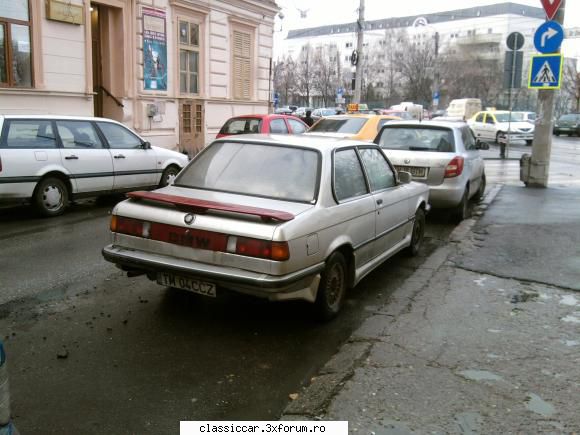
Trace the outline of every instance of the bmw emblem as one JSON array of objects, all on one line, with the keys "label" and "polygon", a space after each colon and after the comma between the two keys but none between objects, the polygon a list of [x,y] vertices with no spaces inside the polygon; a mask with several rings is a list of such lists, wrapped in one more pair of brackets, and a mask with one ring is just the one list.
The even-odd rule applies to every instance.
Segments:
[{"label": "bmw emblem", "polygon": [[410,159],[405,159],[404,162],[405,164],[409,164],[410,163]]},{"label": "bmw emblem", "polygon": [[191,214],[187,214],[186,216],[185,214],[184,220],[185,224],[190,225],[195,221],[195,215]]}]

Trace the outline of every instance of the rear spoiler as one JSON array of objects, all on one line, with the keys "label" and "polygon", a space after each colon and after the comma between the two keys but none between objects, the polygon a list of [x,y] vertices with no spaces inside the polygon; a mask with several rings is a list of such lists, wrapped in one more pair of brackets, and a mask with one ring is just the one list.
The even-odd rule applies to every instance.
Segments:
[{"label": "rear spoiler", "polygon": [[266,221],[271,220],[285,222],[295,219],[294,215],[287,212],[247,206],[189,198],[175,195],[171,195],[153,192],[139,191],[127,193],[127,197],[137,200],[145,200],[175,205],[179,208],[201,214],[205,213],[209,210],[223,211],[257,216]]}]

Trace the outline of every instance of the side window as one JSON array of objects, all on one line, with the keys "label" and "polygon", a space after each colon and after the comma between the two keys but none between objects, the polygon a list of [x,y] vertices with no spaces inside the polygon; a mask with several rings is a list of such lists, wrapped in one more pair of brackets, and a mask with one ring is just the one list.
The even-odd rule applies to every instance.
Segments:
[{"label": "side window", "polygon": [[486,117],[486,123],[489,124],[495,124],[495,120],[493,116],[493,115],[488,114]]},{"label": "side window", "polygon": [[31,148],[35,149],[46,148],[57,148],[56,138],[52,126],[52,121],[48,120],[11,120],[7,122],[5,137],[5,141],[2,147],[13,148]]},{"label": "side window", "polygon": [[95,129],[91,123],[87,121],[57,121],[57,128],[63,148],[70,148],[93,149],[100,149],[104,147]]},{"label": "side window", "polygon": [[334,188],[336,197],[339,201],[363,195],[368,192],[363,173],[359,160],[354,149],[350,149],[336,152],[334,158]]},{"label": "side window", "polygon": [[373,192],[396,186],[396,180],[395,175],[390,167],[381,151],[371,148],[358,149],[367,172],[371,188]]},{"label": "side window", "polygon": [[270,121],[270,131],[271,133],[284,134],[288,134],[288,130],[286,125],[283,119],[274,119]]},{"label": "side window", "polygon": [[475,121],[478,122],[484,122],[484,113],[481,113],[477,115]]},{"label": "side window", "polygon": [[469,128],[462,128],[461,131],[462,139],[466,150],[476,150],[476,142],[472,132]]},{"label": "side window", "polygon": [[142,144],[141,140],[127,129],[126,128],[116,124],[104,122],[99,122],[98,125],[105,137],[111,149],[129,149],[140,148]]},{"label": "side window", "polygon": [[301,123],[297,121],[292,119],[288,119],[293,134],[300,134],[305,132],[307,128],[306,126],[305,126]]}]

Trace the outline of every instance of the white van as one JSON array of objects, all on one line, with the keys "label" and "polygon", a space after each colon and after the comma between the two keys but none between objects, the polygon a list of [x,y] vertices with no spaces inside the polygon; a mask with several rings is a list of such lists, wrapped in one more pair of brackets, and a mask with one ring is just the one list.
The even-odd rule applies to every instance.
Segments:
[{"label": "white van", "polygon": [[482,104],[480,99],[472,98],[466,98],[464,99],[455,99],[451,101],[447,110],[447,116],[461,118],[466,121],[482,110]]}]

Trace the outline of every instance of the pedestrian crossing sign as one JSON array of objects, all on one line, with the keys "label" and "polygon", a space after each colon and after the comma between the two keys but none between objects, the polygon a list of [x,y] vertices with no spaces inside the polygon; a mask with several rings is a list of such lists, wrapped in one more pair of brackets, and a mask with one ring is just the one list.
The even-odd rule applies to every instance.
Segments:
[{"label": "pedestrian crossing sign", "polygon": [[548,54],[546,55],[540,55],[532,56],[531,63],[529,70],[528,88],[533,89],[560,89],[563,66],[563,58],[561,54]]}]

